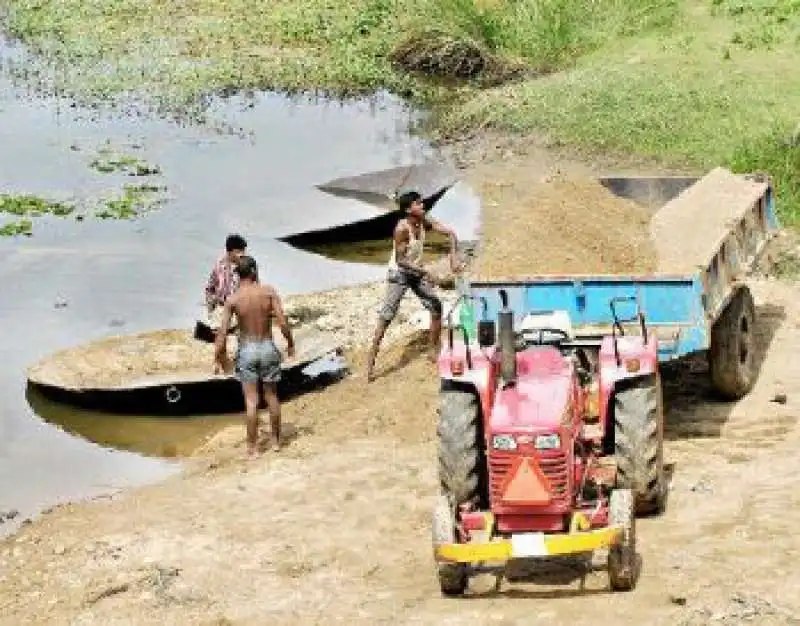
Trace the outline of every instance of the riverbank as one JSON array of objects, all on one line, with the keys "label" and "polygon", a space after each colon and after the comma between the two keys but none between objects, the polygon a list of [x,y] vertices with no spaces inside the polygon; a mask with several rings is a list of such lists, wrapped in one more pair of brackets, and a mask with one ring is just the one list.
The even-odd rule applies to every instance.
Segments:
[{"label": "riverbank", "polygon": [[608,152],[652,158],[667,166],[705,170],[720,164],[738,171],[767,170],[776,178],[784,221],[796,225],[800,217],[800,155],[797,111],[800,107],[800,74],[793,70],[800,64],[800,16],[791,0],[758,1],[745,4],[732,0],[658,0],[645,6],[635,2],[554,0],[544,3],[502,3],[491,0],[428,0],[411,4],[403,0],[365,0],[335,4],[312,0],[271,2],[196,0],[189,3],[144,1],[138,3],[7,0],[7,30],[39,53],[39,69],[25,68],[27,78],[49,88],[97,102],[132,94],[148,93],[162,110],[200,116],[208,95],[245,90],[274,89],[296,93],[310,92],[349,96],[387,89],[433,109],[427,130],[435,139],[449,141],[489,130],[547,136],[552,143],[576,146],[589,158]]}]

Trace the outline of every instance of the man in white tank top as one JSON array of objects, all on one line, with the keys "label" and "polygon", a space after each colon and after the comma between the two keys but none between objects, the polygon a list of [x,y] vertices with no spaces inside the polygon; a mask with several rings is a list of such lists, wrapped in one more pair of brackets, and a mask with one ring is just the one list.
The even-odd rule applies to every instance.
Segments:
[{"label": "man in white tank top", "polygon": [[450,262],[453,271],[458,271],[456,258],[457,238],[454,230],[428,217],[422,196],[414,191],[401,195],[397,201],[400,209],[406,213],[406,218],[400,220],[394,231],[392,252],[388,263],[387,288],[385,299],[379,314],[379,318],[367,364],[367,378],[370,382],[374,379],[373,370],[378,350],[386,330],[396,314],[405,292],[410,288],[421,301],[431,316],[431,332],[430,359],[435,362],[440,350],[442,303],[432,287],[436,279],[422,266],[423,250],[426,230],[432,230],[448,235],[451,243]]}]

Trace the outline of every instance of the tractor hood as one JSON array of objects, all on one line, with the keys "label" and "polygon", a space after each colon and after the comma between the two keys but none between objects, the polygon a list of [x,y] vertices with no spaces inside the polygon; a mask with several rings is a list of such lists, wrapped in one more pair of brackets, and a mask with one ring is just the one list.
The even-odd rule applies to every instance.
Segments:
[{"label": "tractor hood", "polygon": [[516,384],[504,389],[499,389],[496,396],[491,418],[491,432],[504,432],[544,428],[550,431],[559,427],[562,423],[565,410],[571,399],[573,376],[572,366],[557,350],[528,350],[518,355],[518,378]]}]

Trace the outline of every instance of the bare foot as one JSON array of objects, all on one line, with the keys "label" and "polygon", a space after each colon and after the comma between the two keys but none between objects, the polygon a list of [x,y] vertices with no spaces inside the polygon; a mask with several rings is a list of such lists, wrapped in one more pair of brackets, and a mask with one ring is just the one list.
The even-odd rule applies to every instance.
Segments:
[{"label": "bare foot", "polygon": [[278,438],[272,438],[272,443],[271,448],[273,452],[278,452],[281,450],[281,446],[280,439]]}]

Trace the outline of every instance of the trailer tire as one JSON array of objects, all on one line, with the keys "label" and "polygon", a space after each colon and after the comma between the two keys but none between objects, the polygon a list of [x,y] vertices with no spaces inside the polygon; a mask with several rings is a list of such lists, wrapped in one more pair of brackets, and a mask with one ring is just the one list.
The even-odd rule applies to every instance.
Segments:
[{"label": "trailer tire", "polygon": [[486,477],[484,457],[481,441],[480,414],[477,398],[471,391],[447,389],[440,392],[439,418],[437,431],[438,439],[438,457],[441,491],[456,506],[469,502],[482,505],[480,496]]},{"label": "trailer tire", "polygon": [[[455,531],[455,512],[447,497],[441,495],[436,498],[432,516],[432,541],[434,549],[439,545],[452,543],[456,542]],[[458,596],[463,595],[467,588],[469,579],[467,565],[459,563],[437,563],[437,570],[441,593],[446,596]]]},{"label": "trailer tire", "polygon": [[738,400],[749,393],[755,383],[754,333],[755,307],[750,289],[746,286],[740,288],[735,294],[712,328],[709,355],[709,368],[712,385],[718,394],[727,400]]},{"label": "trailer tire", "polygon": [[635,587],[637,576],[636,527],[633,493],[627,489],[615,489],[611,492],[609,506],[609,524],[622,527],[622,535],[620,541],[610,548],[607,561],[610,587],[615,591],[630,591]]},{"label": "trailer tire", "polygon": [[635,512],[639,514],[661,514],[666,506],[667,488],[663,454],[663,411],[660,380],[656,374],[624,382],[613,394],[614,440],[614,451],[617,468],[616,488],[629,489],[633,492]]}]

